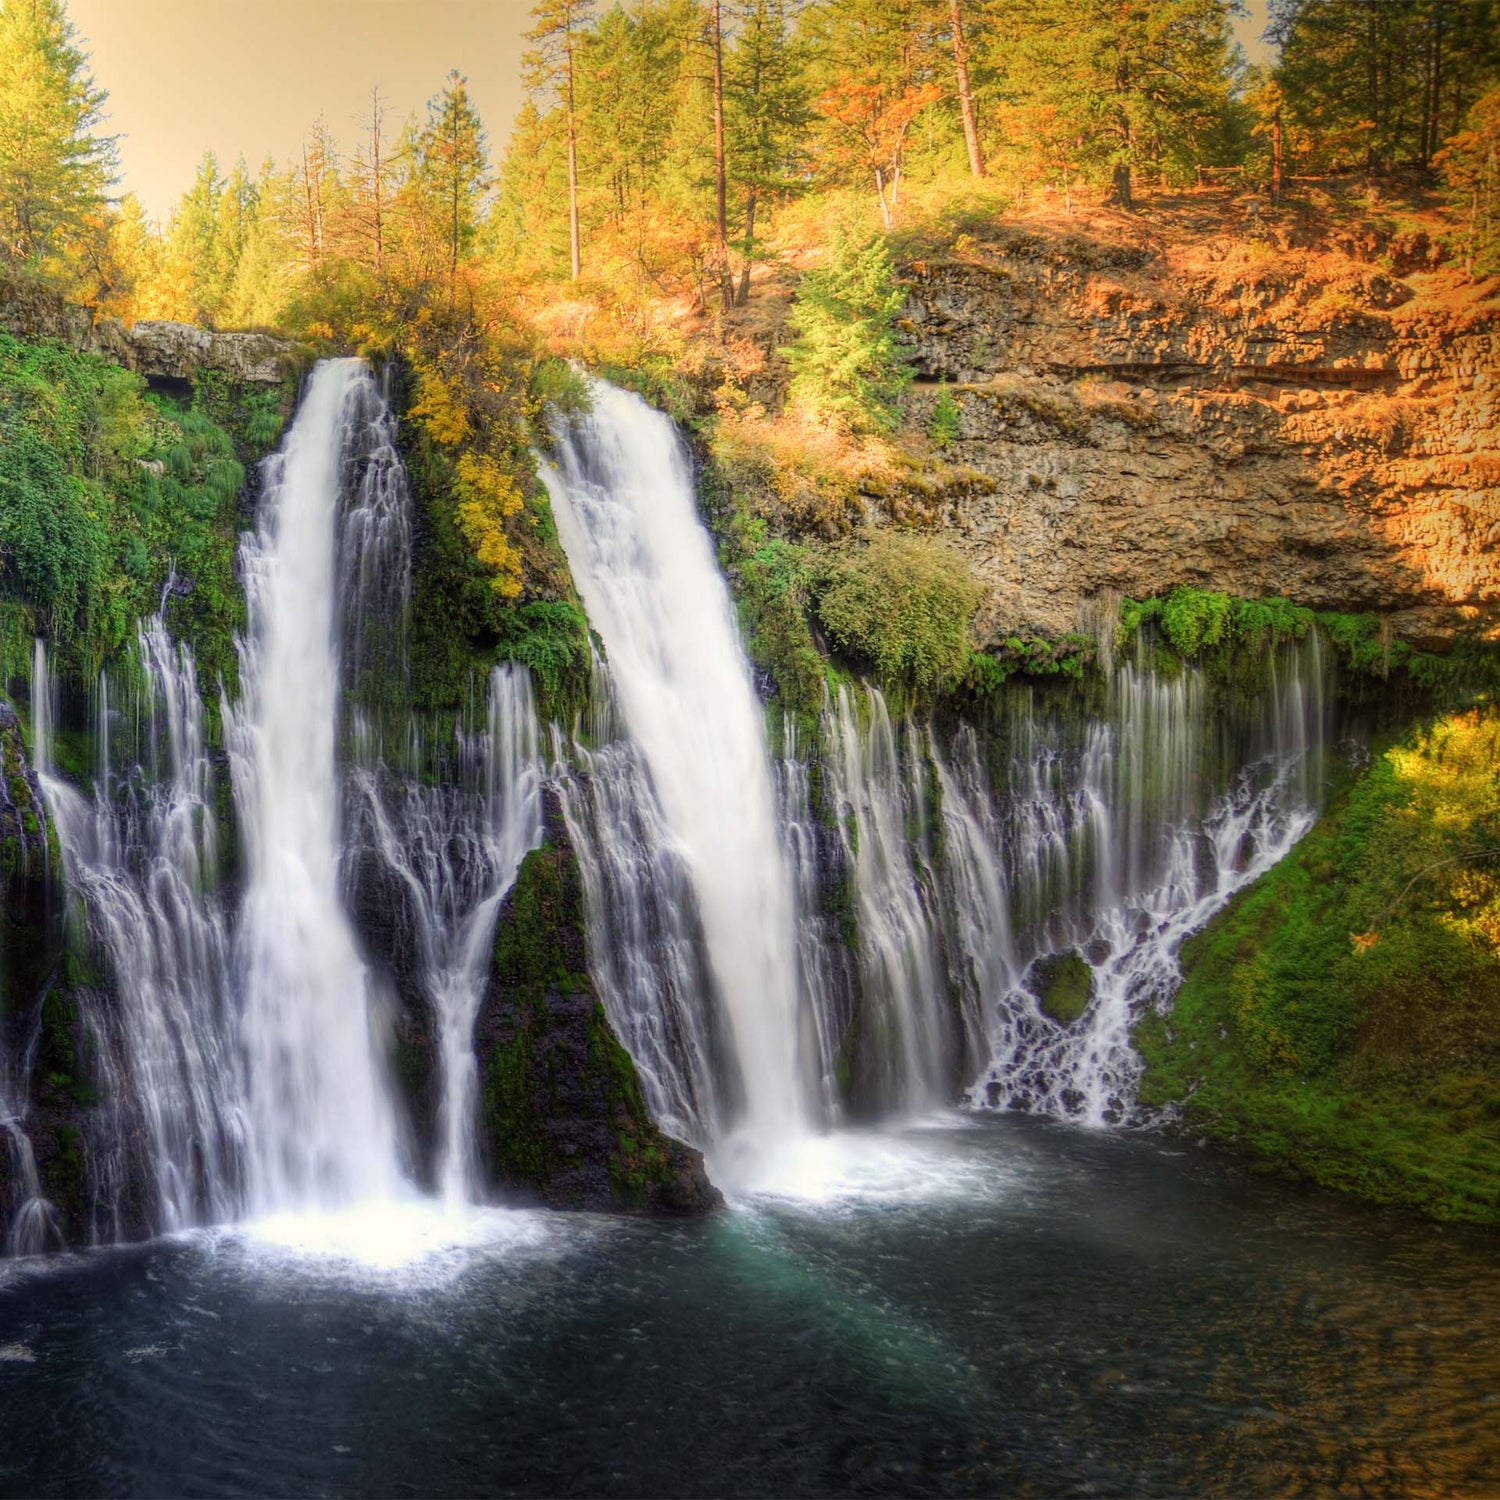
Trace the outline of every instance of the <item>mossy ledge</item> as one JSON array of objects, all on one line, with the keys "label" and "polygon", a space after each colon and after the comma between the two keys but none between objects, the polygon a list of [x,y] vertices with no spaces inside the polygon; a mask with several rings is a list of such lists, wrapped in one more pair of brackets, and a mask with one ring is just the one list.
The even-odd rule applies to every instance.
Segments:
[{"label": "mossy ledge", "polygon": [[545,843],[527,856],[499,914],[492,975],[475,1027],[483,1090],[482,1149],[491,1186],[509,1198],[555,1208],[687,1216],[722,1207],[722,1197],[706,1177],[701,1153],[663,1134],[650,1119],[634,1063],[614,1034],[588,972],[582,882],[556,793],[546,792]]}]

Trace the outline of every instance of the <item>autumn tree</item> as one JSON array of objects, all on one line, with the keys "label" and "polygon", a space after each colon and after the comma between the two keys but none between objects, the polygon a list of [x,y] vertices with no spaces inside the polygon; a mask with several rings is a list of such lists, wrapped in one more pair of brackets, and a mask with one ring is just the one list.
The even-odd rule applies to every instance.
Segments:
[{"label": "autumn tree", "polygon": [[4,0],[0,5],[0,249],[12,261],[39,265],[65,249],[67,241],[85,231],[91,218],[98,227],[115,168],[114,141],[100,133],[106,94],[95,85],[62,0]]}]

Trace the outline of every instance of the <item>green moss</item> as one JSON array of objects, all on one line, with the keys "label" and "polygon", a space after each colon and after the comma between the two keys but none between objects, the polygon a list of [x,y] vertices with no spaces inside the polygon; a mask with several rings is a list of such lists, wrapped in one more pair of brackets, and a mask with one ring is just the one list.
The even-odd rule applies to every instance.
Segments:
[{"label": "green moss", "polygon": [[156,610],[169,569],[175,569],[183,588],[168,602],[168,626],[195,650],[212,734],[216,728],[220,678],[233,689],[238,671],[232,636],[243,622],[243,604],[233,568],[240,526],[238,499],[247,467],[266,451],[264,421],[251,437],[248,418],[280,397],[237,391],[215,376],[220,403],[248,425],[238,440],[195,401],[192,407],[149,391],[143,379],[98,357],[47,345],[29,345],[0,334],[0,664],[8,680],[25,670],[22,633],[44,633],[63,680],[87,689],[103,666],[116,664],[133,645],[136,620]]},{"label": "green moss", "polygon": [[1029,982],[1043,1013],[1062,1026],[1070,1026],[1086,1012],[1094,994],[1093,971],[1081,953],[1071,950],[1039,958],[1032,965]]},{"label": "green moss", "polygon": [[1495,1222],[1500,1213],[1500,841],[1500,723],[1492,712],[1449,717],[1379,758],[1289,857],[1241,895],[1182,951],[1184,981],[1168,1016],[1150,1015],[1137,1030],[1136,1043],[1147,1064],[1140,1100],[1150,1108],[1178,1104],[1187,1130],[1234,1143],[1279,1169],[1384,1202],[1407,1204],[1440,1218]]}]

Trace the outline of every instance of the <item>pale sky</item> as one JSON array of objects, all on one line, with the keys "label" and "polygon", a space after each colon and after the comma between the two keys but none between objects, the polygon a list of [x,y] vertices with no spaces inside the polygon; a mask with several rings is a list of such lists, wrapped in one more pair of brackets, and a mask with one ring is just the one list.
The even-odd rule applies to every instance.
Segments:
[{"label": "pale sky", "polygon": [[268,153],[281,162],[298,152],[305,133],[320,112],[343,145],[353,146],[374,84],[382,86],[392,132],[438,90],[452,66],[466,74],[496,155],[503,148],[522,100],[519,57],[532,0],[69,0],[68,12],[91,58],[95,81],[108,92],[109,131],[119,134],[124,189],[137,191],[149,213],[162,218],[189,184],[202,152],[212,148],[226,169],[242,153],[254,172]]},{"label": "pale sky", "polygon": [[[393,132],[437,91],[452,66],[466,74],[496,155],[503,149],[522,99],[519,58],[532,0],[69,0],[69,13],[90,55],[97,83],[108,91],[109,130],[121,136],[122,190],[135,190],[151,215],[162,219],[189,184],[204,150],[214,149],[224,170],[243,153],[253,173],[268,153],[280,163],[296,154],[307,130],[321,112],[341,144],[353,146],[374,84],[382,87]],[[1265,55],[1257,40],[1265,24],[1266,0],[1249,0],[1250,15],[1235,28],[1252,61]]]}]

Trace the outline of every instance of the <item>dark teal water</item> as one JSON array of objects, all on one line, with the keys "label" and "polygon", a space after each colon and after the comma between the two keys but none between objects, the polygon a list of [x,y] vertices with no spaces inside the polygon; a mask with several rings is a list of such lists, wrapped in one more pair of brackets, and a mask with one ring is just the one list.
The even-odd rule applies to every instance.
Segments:
[{"label": "dark teal water", "polygon": [[217,1235],[0,1272],[0,1490],[8,1494],[1023,1494],[1500,1494],[1500,1239],[1353,1206],[1326,1195],[1256,1180],[1221,1160],[1146,1136],[1099,1135],[1025,1119],[1005,1118],[860,1142],[805,1199],[761,1200],[705,1224],[677,1226],[568,1217],[498,1216],[472,1245],[385,1270],[294,1254],[248,1237]]}]

